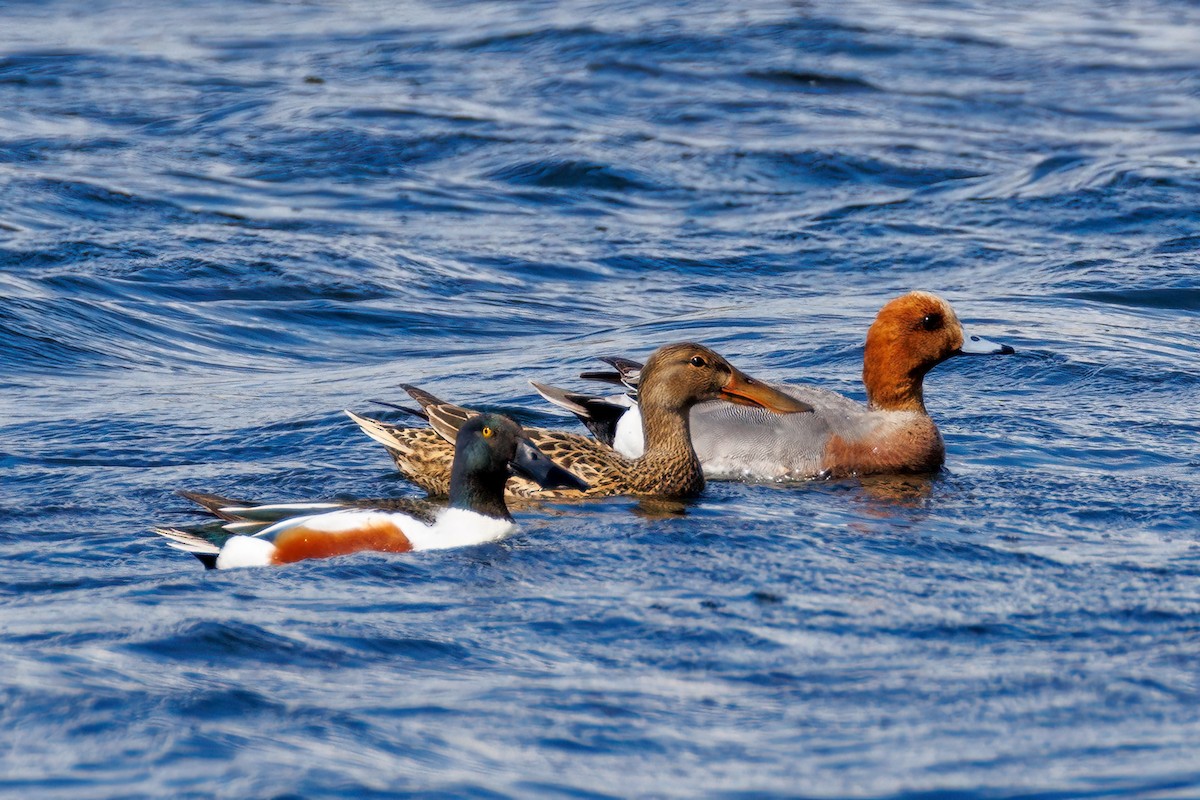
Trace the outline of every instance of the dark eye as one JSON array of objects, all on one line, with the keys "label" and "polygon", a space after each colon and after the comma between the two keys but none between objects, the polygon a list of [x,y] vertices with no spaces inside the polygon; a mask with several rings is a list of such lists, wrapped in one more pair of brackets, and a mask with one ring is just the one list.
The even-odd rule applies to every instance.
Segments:
[{"label": "dark eye", "polygon": [[706,366],[706,362],[704,358],[700,356],[693,356],[690,360],[690,364],[695,367],[702,367]]},{"label": "dark eye", "polygon": [[943,327],[943,319],[942,314],[934,313],[932,314],[925,315],[921,321],[921,325],[925,331],[934,331]]}]

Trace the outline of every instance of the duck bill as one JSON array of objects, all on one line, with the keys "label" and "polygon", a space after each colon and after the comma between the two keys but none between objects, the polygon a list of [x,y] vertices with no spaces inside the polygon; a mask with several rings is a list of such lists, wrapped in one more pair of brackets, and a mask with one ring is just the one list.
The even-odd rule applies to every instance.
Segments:
[{"label": "duck bill", "polygon": [[518,440],[515,454],[509,463],[514,473],[534,481],[544,488],[566,488],[584,491],[590,488],[588,484],[569,471],[559,466],[527,439]]},{"label": "duck bill", "polygon": [[1011,346],[996,343],[978,336],[968,335],[964,333],[962,345],[955,355],[997,355],[1014,354],[1015,350]]},{"label": "duck bill", "polygon": [[735,369],[730,378],[718,393],[721,399],[737,404],[758,407],[780,414],[812,412],[813,407],[775,389]]}]

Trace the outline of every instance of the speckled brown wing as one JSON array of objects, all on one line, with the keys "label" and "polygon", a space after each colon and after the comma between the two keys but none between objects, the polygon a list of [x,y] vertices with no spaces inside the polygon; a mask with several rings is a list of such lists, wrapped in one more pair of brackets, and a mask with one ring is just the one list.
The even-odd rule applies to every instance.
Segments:
[{"label": "speckled brown wing", "polygon": [[388,430],[395,444],[388,447],[389,452],[401,472],[431,495],[447,496],[449,492],[451,470],[454,454],[454,446],[448,442],[432,428],[393,428],[389,426]]},{"label": "speckled brown wing", "polygon": [[[530,481],[513,478],[507,484],[508,491],[518,496],[560,498],[583,497],[599,497],[630,493],[626,477],[634,471],[634,464],[601,442],[579,434],[535,428],[525,428],[527,436],[541,451],[560,466],[570,471],[589,484],[589,490],[583,491],[568,489],[543,489]],[[524,486],[514,486],[519,480]]]},{"label": "speckled brown wing", "polygon": [[[568,489],[544,489],[532,481],[514,476],[506,483],[506,496],[533,499],[561,499],[608,496],[631,492],[626,477],[634,472],[632,462],[595,440],[576,434],[527,427],[524,431],[533,443],[560,466],[571,471],[588,483],[590,487],[587,491]],[[392,456],[398,469],[408,478],[431,494],[448,495],[454,448],[440,435],[431,428],[407,428],[395,426],[346,411],[367,435],[384,445]]]},{"label": "speckled brown wing", "polygon": [[346,414],[371,438],[385,446],[400,471],[407,477],[431,495],[440,496],[448,495],[451,469],[454,452],[453,445],[448,442],[432,428],[408,428],[391,425],[385,422],[362,416],[346,410]]}]

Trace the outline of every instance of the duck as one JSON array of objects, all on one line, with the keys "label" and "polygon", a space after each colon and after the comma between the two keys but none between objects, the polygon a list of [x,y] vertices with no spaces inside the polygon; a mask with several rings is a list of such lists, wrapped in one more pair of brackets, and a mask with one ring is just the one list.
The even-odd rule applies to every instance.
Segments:
[{"label": "duck", "polygon": [[[739,370],[716,352],[698,343],[684,342],[662,346],[653,352],[642,369],[639,392],[644,449],[636,458],[626,457],[600,441],[580,434],[534,428],[527,429],[531,441],[556,462],[588,482],[589,488],[545,488],[518,477],[509,481],[506,491],[514,498],[569,499],[623,495],[646,497],[689,498],[701,493],[705,484],[704,473],[691,441],[689,411],[697,403],[718,399],[770,415],[811,414],[810,404],[769,387]],[[448,491],[455,430],[474,412],[443,401],[412,385],[402,387],[422,406],[417,413],[429,420],[430,428],[403,428],[346,411],[366,434],[387,448],[401,473],[435,496]]]},{"label": "duck", "polygon": [[504,487],[511,471],[540,486],[586,491],[588,484],[547,457],[530,440],[520,424],[501,414],[482,414],[463,420],[456,437],[448,489],[449,506],[433,515],[425,505],[409,500],[339,503],[240,504],[217,495],[185,491],[180,493],[214,513],[224,524],[199,530],[164,527],[153,528],[170,546],[196,556],[208,569],[275,566],[366,551],[397,553],[468,546],[500,540],[515,531],[515,522],[505,502]]},{"label": "duck", "polygon": [[[867,397],[866,405],[827,389],[809,385],[771,383],[767,385],[813,407],[814,413],[780,416],[715,400],[698,404],[691,412],[692,440],[706,476],[713,479],[780,481],[842,478],[886,473],[915,474],[936,472],[945,462],[945,445],[939,429],[925,407],[923,380],[930,369],[957,356],[1014,354],[1014,348],[966,333],[949,302],[934,294],[916,290],[886,302],[867,332],[862,375]],[[534,388],[550,402],[575,414],[601,439],[627,457],[635,459],[644,447],[639,434],[641,364],[630,359],[606,359],[617,372],[584,373],[582,377],[620,383],[630,392],[612,397],[599,397],[534,382]]]}]

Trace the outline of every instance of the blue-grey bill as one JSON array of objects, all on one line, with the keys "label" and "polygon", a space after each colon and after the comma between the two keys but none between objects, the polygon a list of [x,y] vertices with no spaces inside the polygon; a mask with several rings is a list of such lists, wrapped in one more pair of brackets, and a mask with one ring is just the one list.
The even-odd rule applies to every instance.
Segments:
[{"label": "blue-grey bill", "polygon": [[1016,351],[1011,346],[996,343],[978,336],[964,335],[964,341],[959,353],[969,355],[987,355],[1012,354]]},{"label": "blue-grey bill", "polygon": [[583,491],[589,488],[588,484],[569,471],[559,466],[535,446],[532,442],[523,439],[518,442],[515,454],[510,462],[513,471],[520,475],[536,482],[544,488],[569,488]]}]

